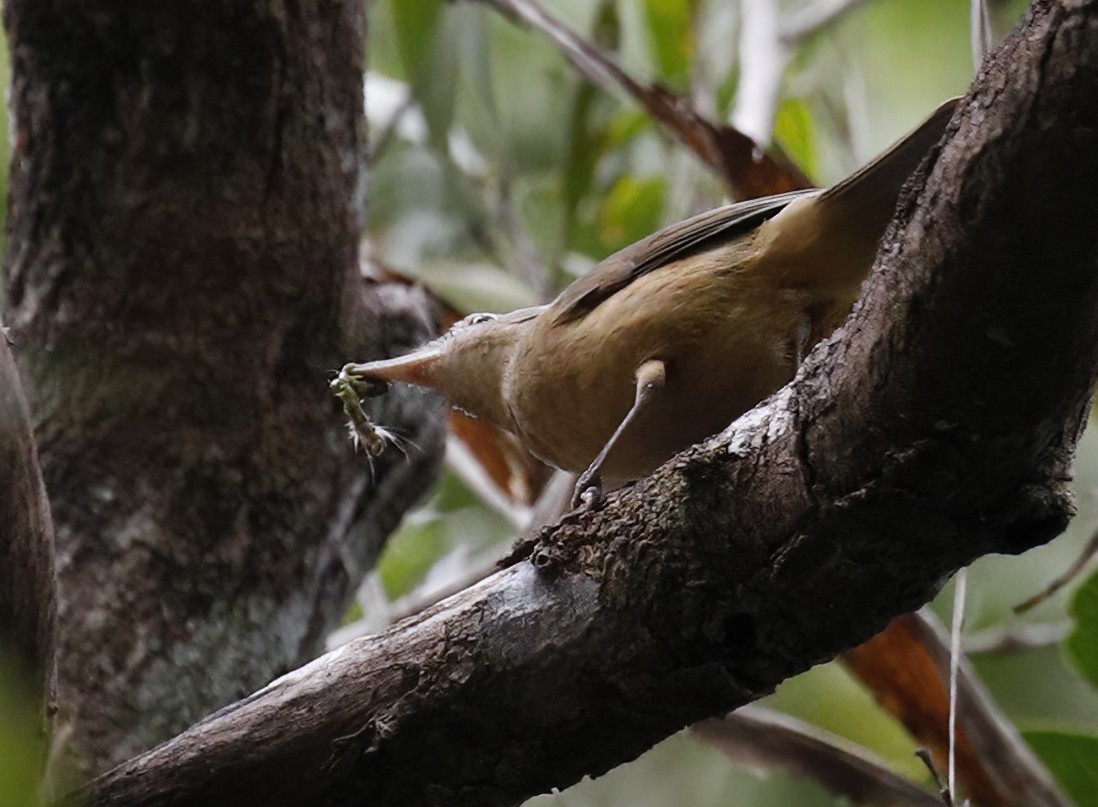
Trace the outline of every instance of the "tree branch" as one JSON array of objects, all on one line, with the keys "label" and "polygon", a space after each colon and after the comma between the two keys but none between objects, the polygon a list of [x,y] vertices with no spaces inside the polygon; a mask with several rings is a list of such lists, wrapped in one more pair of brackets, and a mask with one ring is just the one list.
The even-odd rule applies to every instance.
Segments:
[{"label": "tree branch", "polygon": [[711,718],[694,725],[691,730],[700,740],[721,751],[736,764],[782,768],[795,775],[813,779],[835,794],[844,797],[854,804],[886,805],[890,807],[941,807],[940,800],[912,781],[898,774],[865,749],[779,712],[748,706],[722,718]]},{"label": "tree branch", "polygon": [[950,646],[948,634],[927,608],[918,613],[903,615],[870,641],[842,655],[843,663],[876,694],[884,707],[896,717],[943,771],[948,767],[949,744],[954,743],[957,778],[965,795],[984,807],[1067,807],[1071,803],[1060,793],[1048,770],[1021,736],[1016,727],[1007,720],[964,658],[959,669],[956,709],[958,731],[956,737],[950,737],[948,716],[950,707]]},{"label": "tree branch", "polygon": [[611,55],[584,38],[540,7],[534,0],[481,0],[507,16],[548,36],[575,68],[595,85],[631,98],[682,144],[719,175],[737,198],[748,198],[811,186],[811,182],[776,146],[764,151],[748,135],[730,126],[713,122],[702,115],[686,101],[659,85],[642,81],[627,73]]},{"label": "tree branch", "polygon": [[794,382],[721,435],[678,456],[652,476],[608,497],[603,509],[571,515],[545,531],[530,557],[378,636],[353,642],[202,721],[180,736],[100,777],[79,795],[88,805],[200,803],[506,805],[623,763],[683,726],[755,700],[783,680],[872,636],[892,618],[927,602],[949,573],[986,552],[1017,553],[1059,535],[1072,514],[1068,469],[1098,368],[1098,196],[1098,107],[1086,102],[1098,93],[1098,3],[1037,0],[1026,20],[989,61],[957,115],[921,191],[906,194],[860,303],[844,329],[814,350]]}]

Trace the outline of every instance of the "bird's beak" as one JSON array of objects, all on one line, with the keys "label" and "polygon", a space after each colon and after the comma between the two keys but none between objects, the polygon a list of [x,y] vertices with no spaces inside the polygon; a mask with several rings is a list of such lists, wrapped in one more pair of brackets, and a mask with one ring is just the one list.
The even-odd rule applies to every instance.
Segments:
[{"label": "bird's beak", "polygon": [[344,368],[344,372],[355,379],[370,382],[383,382],[387,383],[396,381],[434,388],[437,384],[437,375],[436,370],[444,352],[435,344],[428,344],[405,355],[396,358],[356,364],[351,364]]}]

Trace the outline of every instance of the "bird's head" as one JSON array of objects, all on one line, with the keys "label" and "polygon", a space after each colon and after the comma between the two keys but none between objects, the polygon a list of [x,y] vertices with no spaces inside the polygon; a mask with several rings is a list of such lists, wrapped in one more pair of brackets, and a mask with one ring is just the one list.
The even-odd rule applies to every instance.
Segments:
[{"label": "bird's head", "polygon": [[520,347],[523,337],[544,307],[518,309],[505,315],[479,313],[470,315],[459,321],[440,337],[400,357],[350,365],[344,371],[357,381],[375,384],[377,392],[383,391],[388,383],[402,382],[433,389],[444,395],[454,406],[505,428],[513,428],[503,399],[507,369]]}]

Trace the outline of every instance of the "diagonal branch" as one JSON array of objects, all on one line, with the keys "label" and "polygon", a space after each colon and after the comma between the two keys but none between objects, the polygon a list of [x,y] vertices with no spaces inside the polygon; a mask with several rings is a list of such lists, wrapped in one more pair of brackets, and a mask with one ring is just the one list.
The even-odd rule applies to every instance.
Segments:
[{"label": "diagonal branch", "polygon": [[732,120],[736,128],[763,144],[769,143],[778,109],[782,78],[801,43],[861,4],[865,0],[818,0],[783,19],[777,0],[742,0],[742,18],[739,48],[740,58],[740,80]]},{"label": "diagonal branch", "polygon": [[957,115],[920,193],[906,195],[860,304],[841,332],[815,349],[794,382],[725,433],[677,457],[651,477],[610,496],[603,509],[570,515],[543,533],[531,556],[378,636],[350,643],[197,724],[180,736],[104,775],[81,794],[85,804],[201,803],[506,805],[625,762],[682,726],[757,699],[786,678],[872,636],[892,618],[927,602],[950,572],[989,552],[1019,552],[1059,535],[1072,514],[1068,469],[1098,371],[1098,237],[1092,225],[1098,216],[1098,106],[1082,102],[1098,93],[1098,2],[1037,1],[1025,22],[990,60]]},{"label": "diagonal branch", "polygon": [[640,81],[624,70],[611,55],[587,40],[531,0],[481,0],[517,22],[547,35],[574,66],[593,83],[613,93],[623,94],[642,106],[647,113],[722,178],[737,198],[748,198],[810,187],[812,182],[786,157],[776,147],[764,152],[749,136],[730,126],[710,121],[694,109],[687,100],[659,85]]},{"label": "diagonal branch", "polygon": [[816,1],[790,14],[781,27],[781,38],[789,44],[796,44],[814,35],[837,21],[858,6],[864,4],[867,0],[814,0]]},{"label": "diagonal branch", "polygon": [[[944,769],[951,737],[948,732],[950,644],[945,630],[931,613],[925,611],[900,617],[884,632],[841,656],[846,666],[882,700],[883,706],[895,715],[918,742],[926,747]],[[1051,781],[1050,775],[1015,728],[1000,711],[966,660],[959,667],[957,707],[958,732],[955,750],[959,782],[974,801],[986,807],[1004,807],[1017,804],[1066,807],[1069,803]]]},{"label": "diagonal branch", "polygon": [[837,795],[845,797],[855,804],[888,805],[892,807],[941,807],[940,801],[915,783],[891,770],[887,765],[864,749],[787,715],[765,709],[748,706],[722,718],[711,718],[693,726],[691,731],[704,742],[719,750],[735,762],[782,768],[796,775],[812,778]]}]

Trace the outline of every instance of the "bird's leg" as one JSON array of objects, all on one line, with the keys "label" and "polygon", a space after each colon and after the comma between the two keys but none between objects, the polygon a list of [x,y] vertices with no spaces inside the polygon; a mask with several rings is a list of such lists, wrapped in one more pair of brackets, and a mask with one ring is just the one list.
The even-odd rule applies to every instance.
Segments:
[{"label": "bird's leg", "polygon": [[634,404],[608,441],[591,464],[578,479],[571,502],[573,508],[580,506],[592,507],[598,504],[602,498],[601,468],[610,452],[628,427],[656,397],[663,388],[666,380],[666,367],[663,361],[651,358],[639,366],[636,372],[636,388]]},{"label": "bird's leg", "polygon": [[811,348],[812,323],[810,318],[805,314],[798,325],[794,339],[794,354],[795,362],[794,373],[798,369],[803,362]]}]

